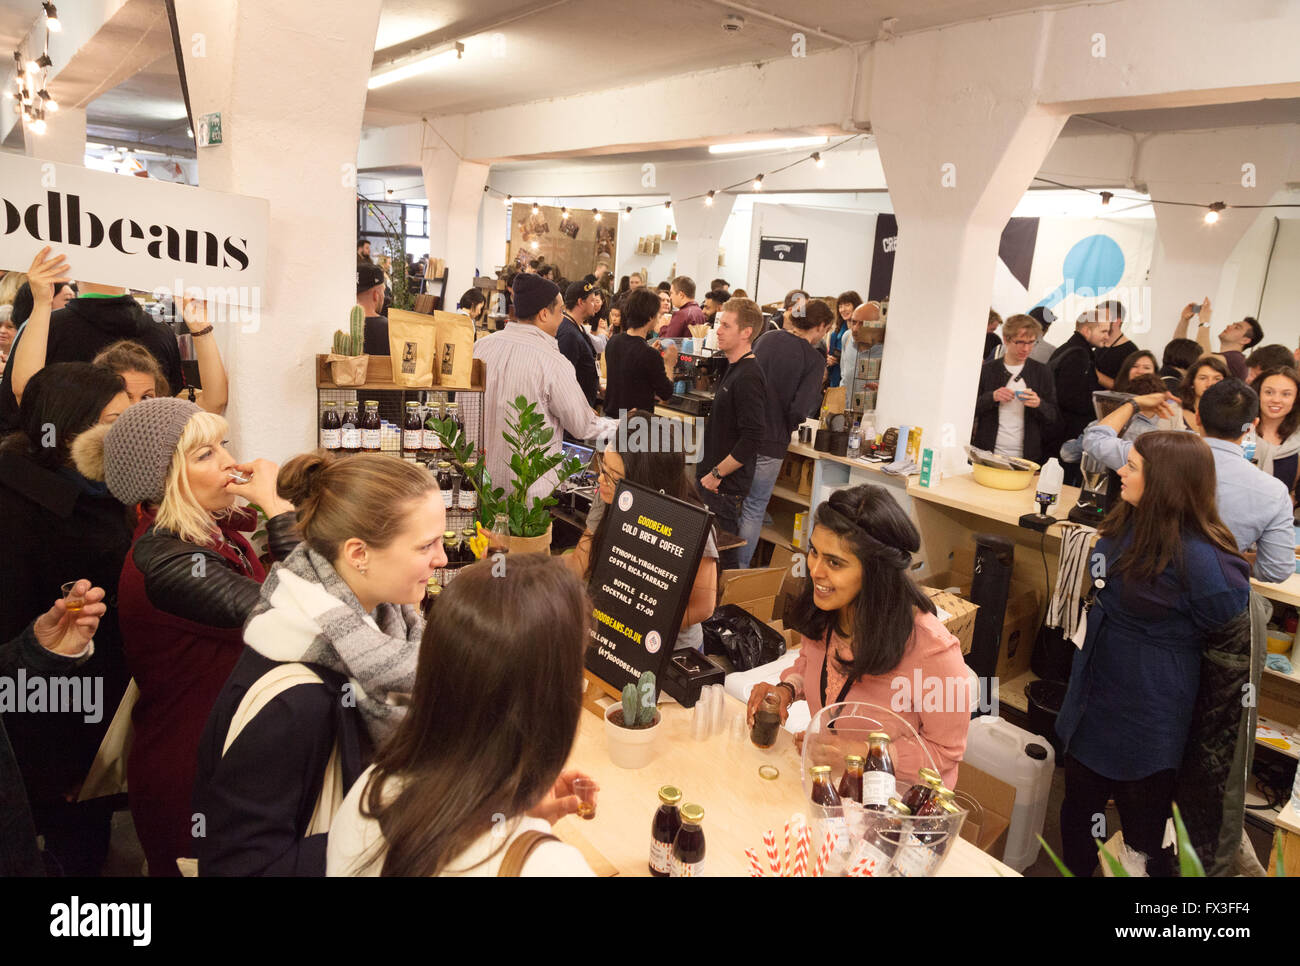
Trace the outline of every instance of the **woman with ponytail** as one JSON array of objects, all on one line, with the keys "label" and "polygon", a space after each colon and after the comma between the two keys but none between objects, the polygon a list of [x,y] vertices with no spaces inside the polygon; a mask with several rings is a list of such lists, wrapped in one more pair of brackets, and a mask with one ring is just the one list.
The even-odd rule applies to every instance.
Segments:
[{"label": "woman with ponytail", "polygon": [[932,755],[947,786],[954,787],[973,707],[969,697],[969,678],[958,640],[938,620],[933,603],[907,575],[921,537],[899,504],[883,486],[862,485],[833,492],[816,510],[807,561],[808,576],[786,622],[802,634],[799,656],[775,687],[761,682],[752,689],[748,703],[750,722],[766,694],[773,691],[780,699],[783,722],[793,701],[806,699],[813,717],[825,706],[841,702],[863,702],[883,707],[899,715],[917,731],[924,749],[909,735],[893,734],[892,757],[900,782],[911,782]]},{"label": "woman with ponytail", "polygon": [[324,875],[326,834],[345,793],[402,722],[414,681],[423,622],[418,611],[429,577],[447,562],[442,543],[446,511],[432,475],[413,464],[386,455],[335,456],[319,451],[293,458],[278,472],[278,495],[295,506],[302,543],[268,576],[244,629],[245,648],[216,701],[199,744],[193,810],[205,818],[204,836],[195,839],[200,875]]},{"label": "woman with ponytail", "polygon": [[193,854],[191,798],[199,739],[206,717],[243,649],[242,627],[258,598],[265,571],[243,533],[257,529],[258,516],[252,509],[235,507],[241,497],[260,506],[269,517],[268,534],[272,556],[283,557],[297,544],[293,505],[276,494],[276,465],[263,459],[240,464],[225,448],[226,420],[184,399],[150,397],[125,409],[115,422],[93,427],[72,441],[72,457],[84,477],[105,482],[110,493],[128,507],[140,506],[139,521],[117,585],[117,610],[127,666],[140,692],[132,713],[134,735],[127,764],[130,808],[151,876],[177,876],[176,859]]}]

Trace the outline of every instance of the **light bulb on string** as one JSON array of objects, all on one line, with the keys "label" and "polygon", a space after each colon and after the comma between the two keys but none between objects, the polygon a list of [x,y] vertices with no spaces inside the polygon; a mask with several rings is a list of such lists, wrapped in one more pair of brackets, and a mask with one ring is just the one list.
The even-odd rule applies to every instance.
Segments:
[{"label": "light bulb on string", "polygon": [[672,206],[671,200],[667,200],[669,201],[665,201],[664,206],[665,210],[670,210]]},{"label": "light bulb on string", "polygon": [[706,206],[712,206],[714,201],[715,194],[715,190],[709,190],[705,198],[704,202]]},{"label": "light bulb on string", "polygon": [[824,168],[825,162],[820,153],[821,152],[813,152],[811,156],[817,168]]},{"label": "light bulb on string", "polygon": [[760,173],[755,178],[752,184],[753,190],[757,191],[761,191],[763,186],[763,181],[764,175]]},{"label": "light bulb on string", "polygon": [[35,116],[30,125],[33,132],[38,135],[43,135],[46,131],[46,122],[41,116]]},{"label": "light bulb on string", "polygon": [[536,240],[530,241],[530,248],[535,251],[539,249],[539,244]]},{"label": "light bulb on string", "polygon": [[602,214],[597,208],[593,208],[592,212],[594,220],[598,222],[602,220]]},{"label": "light bulb on string", "polygon": [[59,104],[49,93],[46,89],[42,88],[37,94],[43,101],[43,105],[48,111],[57,112],[59,108]]},{"label": "light bulb on string", "polygon": [[1113,193],[1108,191],[1100,191],[1101,204],[1104,206],[1108,205],[1113,197]]},{"label": "light bulb on string", "polygon": [[512,195],[507,194],[504,199],[503,203],[506,208],[510,207],[512,203]]},{"label": "light bulb on string", "polygon": [[51,32],[61,32],[62,26],[57,14],[57,9],[54,3],[46,1],[42,3],[46,19],[46,27]]},{"label": "light bulb on string", "polygon": [[630,220],[631,214],[633,210],[631,206],[627,206],[623,215],[624,221]]},{"label": "light bulb on string", "polygon": [[562,218],[568,218],[568,211],[567,207],[562,207],[561,212]]},{"label": "light bulb on string", "polygon": [[1204,217],[1204,223],[1212,225],[1218,222],[1220,218],[1220,212],[1226,209],[1226,204],[1220,201],[1216,201],[1210,205]]},{"label": "light bulb on string", "polygon": [[540,208],[535,202],[532,206],[532,215],[536,215],[540,213]]}]

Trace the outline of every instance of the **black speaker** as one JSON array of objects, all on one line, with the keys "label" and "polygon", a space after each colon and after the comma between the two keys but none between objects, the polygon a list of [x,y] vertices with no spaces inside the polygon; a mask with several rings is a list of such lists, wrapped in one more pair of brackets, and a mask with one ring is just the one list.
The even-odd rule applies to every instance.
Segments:
[{"label": "black speaker", "polygon": [[1014,544],[1010,539],[990,534],[975,534],[976,550],[970,599],[978,608],[973,633],[972,647],[966,662],[980,678],[988,680],[994,676],[999,658],[999,651],[1014,559]]}]

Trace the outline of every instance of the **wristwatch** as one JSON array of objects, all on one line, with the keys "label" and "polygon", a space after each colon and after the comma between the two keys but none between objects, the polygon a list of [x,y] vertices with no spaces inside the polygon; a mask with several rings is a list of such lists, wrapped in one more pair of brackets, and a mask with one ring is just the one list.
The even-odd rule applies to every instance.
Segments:
[{"label": "wristwatch", "polygon": [[792,703],[796,700],[797,696],[795,688],[793,685],[786,681],[781,681],[776,686],[777,689],[783,688],[788,689]]},{"label": "wristwatch", "polygon": [[708,475],[711,475],[720,482],[724,477],[718,473],[716,466],[710,470]]}]

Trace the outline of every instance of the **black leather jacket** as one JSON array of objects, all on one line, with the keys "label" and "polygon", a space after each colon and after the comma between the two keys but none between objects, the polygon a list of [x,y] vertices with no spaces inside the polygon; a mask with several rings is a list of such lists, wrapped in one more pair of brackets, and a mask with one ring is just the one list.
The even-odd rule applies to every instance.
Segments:
[{"label": "black leather jacket", "polygon": [[[133,561],[143,576],[145,592],[150,603],[159,610],[200,624],[221,628],[241,627],[260,596],[261,583],[232,569],[225,558],[217,551],[187,542],[169,531],[152,527],[136,541],[131,553]],[[286,511],[271,519],[267,526],[269,551],[276,560],[284,559],[301,541],[294,512]]]}]

